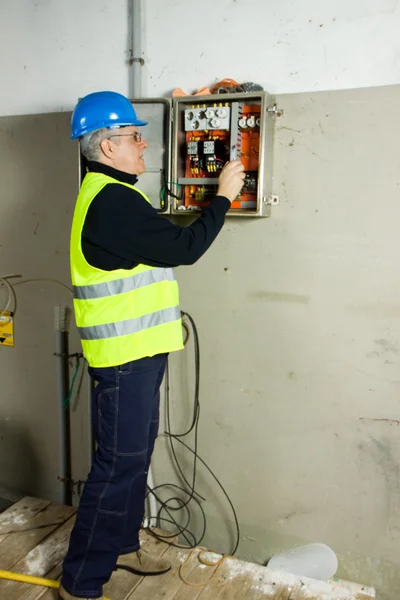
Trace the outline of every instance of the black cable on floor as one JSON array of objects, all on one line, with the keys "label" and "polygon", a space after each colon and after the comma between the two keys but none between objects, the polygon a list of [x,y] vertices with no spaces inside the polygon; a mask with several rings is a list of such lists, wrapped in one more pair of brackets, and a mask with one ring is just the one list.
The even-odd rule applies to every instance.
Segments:
[{"label": "black cable on floor", "polygon": [[[239,545],[240,537],[240,530],[237,515],[232,502],[224,487],[211,469],[198,454],[198,433],[200,413],[200,346],[197,328],[192,316],[182,311],[182,317],[187,319],[190,323],[193,333],[195,357],[195,385],[192,420],[189,429],[182,433],[172,433],[171,428],[170,381],[168,361],[165,378],[166,402],[166,429],[165,434],[168,438],[174,463],[187,489],[177,485],[168,483],[160,485],[152,489],[148,488],[148,493],[154,496],[160,507],[157,514],[150,517],[150,523],[155,517],[159,523],[173,524],[177,530],[169,535],[160,536],[149,527],[148,531],[152,536],[173,546],[184,549],[191,549],[200,545],[206,534],[207,524],[205,513],[200,501],[207,500],[196,491],[196,484],[198,461],[204,466],[219,486],[228,502],[234,517],[236,532],[236,538],[231,555],[235,554]],[[178,442],[193,455],[193,465],[190,480],[184,473],[176,453],[174,442]],[[203,521],[201,533],[197,538],[189,529],[192,513],[190,509],[191,502],[195,504],[200,511]],[[171,488],[188,497],[184,500],[178,496],[173,496],[165,501],[161,500],[158,492],[167,488]],[[189,545],[185,546],[168,541],[177,536],[182,536]],[[190,435],[194,433],[194,447],[193,449],[181,439]],[[185,522],[181,527],[173,514],[181,514],[183,510],[186,515]],[[165,511],[167,518],[162,516]]]}]

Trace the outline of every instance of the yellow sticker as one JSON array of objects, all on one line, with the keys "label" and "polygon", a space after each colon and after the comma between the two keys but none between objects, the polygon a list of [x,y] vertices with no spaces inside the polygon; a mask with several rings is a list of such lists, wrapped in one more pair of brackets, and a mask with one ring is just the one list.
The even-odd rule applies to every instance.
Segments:
[{"label": "yellow sticker", "polygon": [[14,347],[14,320],[12,312],[0,312],[0,346],[5,346]]}]

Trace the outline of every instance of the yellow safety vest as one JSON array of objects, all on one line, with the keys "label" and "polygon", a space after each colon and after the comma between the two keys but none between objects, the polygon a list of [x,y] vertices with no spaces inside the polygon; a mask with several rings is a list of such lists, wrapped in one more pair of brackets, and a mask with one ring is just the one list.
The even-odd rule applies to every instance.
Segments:
[{"label": "yellow safety vest", "polygon": [[179,289],[172,269],[153,267],[140,264],[131,270],[120,269],[112,271],[105,271],[91,266],[86,260],[82,250],[81,239],[84,223],[90,204],[103,187],[109,183],[118,183],[138,192],[150,203],[146,195],[132,185],[120,182],[113,178],[103,174],[90,172],[84,178],[77,200],[73,219],[70,244],[70,257],[72,281],[74,290],[74,308],[76,322],[82,342],[84,356],[91,367],[107,367],[119,365],[148,356],[175,351],[183,348],[183,339],[179,305]]}]

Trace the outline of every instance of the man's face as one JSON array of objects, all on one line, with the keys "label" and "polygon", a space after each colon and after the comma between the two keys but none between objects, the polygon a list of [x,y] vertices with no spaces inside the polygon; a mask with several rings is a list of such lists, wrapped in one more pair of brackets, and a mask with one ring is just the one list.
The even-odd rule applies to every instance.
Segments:
[{"label": "man's face", "polygon": [[144,151],[147,147],[147,142],[141,138],[141,134],[136,126],[127,126],[117,130],[110,130],[109,142],[112,143],[113,157],[113,166],[118,169],[127,173],[140,176],[146,169],[143,155]]}]

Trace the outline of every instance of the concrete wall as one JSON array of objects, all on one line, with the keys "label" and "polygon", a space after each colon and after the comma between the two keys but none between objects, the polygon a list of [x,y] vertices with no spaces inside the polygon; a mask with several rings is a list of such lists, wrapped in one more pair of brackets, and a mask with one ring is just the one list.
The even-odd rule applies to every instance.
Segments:
[{"label": "concrete wall", "polygon": [[[400,86],[278,96],[278,102],[285,110],[285,119],[277,123],[275,151],[275,191],[282,197],[270,220],[229,220],[213,247],[194,267],[178,269],[183,307],[191,313],[199,327],[202,353],[200,453],[227,488],[238,511],[242,530],[240,555],[262,563],[275,552],[303,542],[320,541],[331,545],[340,556],[342,576],[376,585],[382,598],[393,598],[394,590],[400,591],[399,566],[400,521],[399,360],[400,353],[399,300],[399,160],[395,143],[400,130],[398,115]],[[172,357],[173,428],[179,431],[187,427],[193,379],[191,361],[178,355]],[[209,518],[207,543],[228,552],[233,522],[226,504],[219,495],[219,504],[203,504]],[[171,479],[164,439],[160,442],[156,466],[156,484]],[[199,489],[215,498],[215,484],[201,467]],[[191,456],[182,458],[189,473]]]},{"label": "concrete wall", "polygon": [[[298,3],[203,1],[202,10],[214,33],[196,43],[178,28],[187,21],[190,31],[199,3],[155,0],[146,3],[146,47],[145,90],[148,95],[162,95],[178,85],[189,91],[227,76],[259,82],[277,95],[286,115],[276,128],[275,192],[282,197],[270,220],[228,222],[216,244],[195,267],[179,269],[183,308],[192,313],[200,328],[202,355],[202,414],[201,453],[224,482],[237,508],[243,530],[239,556],[263,562],[277,550],[299,542],[319,540],[330,544],[340,555],[343,576],[377,585],[383,600],[393,599],[400,589],[398,576],[400,524],[398,414],[399,358],[398,212],[399,161],[397,153],[399,86],[337,92],[333,90],[399,84],[398,3],[393,0],[319,3],[314,0]],[[68,232],[76,188],[76,147],[68,141],[68,114],[14,118],[10,115],[71,110],[77,97],[100,88],[129,91],[129,31],[127,2],[20,0],[0,7],[1,151],[0,272],[52,276],[68,282]],[[16,349],[1,352],[0,455],[0,484],[56,498],[57,454],[52,312],[54,304],[68,300],[61,288],[20,286]],[[230,514],[201,470],[198,481],[207,494],[208,544],[228,550]],[[182,407],[189,407],[190,355],[173,356],[174,424],[186,425]],[[84,477],[87,451],[80,445],[86,434],[82,403],[74,418],[75,478]],[[160,440],[155,467],[156,484],[173,477]],[[237,37],[243,23],[246,28],[246,54]]]},{"label": "concrete wall", "polygon": [[[35,278],[52,278],[69,285],[69,268],[68,253],[70,225],[78,183],[76,170],[77,158],[76,148],[68,139],[70,113],[0,118],[0,179],[1,183],[0,216],[0,276],[13,273],[22,275],[24,279]],[[45,497],[58,498],[57,386],[56,381],[54,307],[59,304],[71,305],[72,295],[59,284],[39,281],[16,286],[17,306],[15,317],[15,348],[0,347],[0,486]],[[84,464],[85,446],[81,447],[84,412],[74,410],[72,420],[77,434],[74,446],[74,455]],[[81,349],[75,334],[71,338],[71,353]],[[5,305],[6,295],[4,287],[0,291],[1,308]],[[86,463],[76,473],[85,472]]]}]

